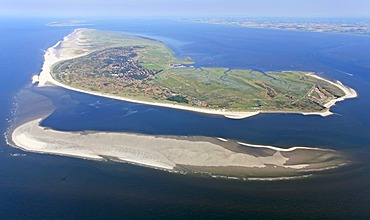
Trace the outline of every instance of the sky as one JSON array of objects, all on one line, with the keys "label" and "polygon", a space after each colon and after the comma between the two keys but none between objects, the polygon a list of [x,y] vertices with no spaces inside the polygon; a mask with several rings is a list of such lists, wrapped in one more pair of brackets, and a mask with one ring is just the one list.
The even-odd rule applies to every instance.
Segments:
[{"label": "sky", "polygon": [[0,0],[0,15],[6,15],[10,14],[24,16],[58,16],[69,17],[78,16],[83,17],[88,16],[101,17],[150,16],[180,16],[184,17],[188,16],[193,17],[227,17],[225,16],[236,17],[370,17],[370,0]]}]

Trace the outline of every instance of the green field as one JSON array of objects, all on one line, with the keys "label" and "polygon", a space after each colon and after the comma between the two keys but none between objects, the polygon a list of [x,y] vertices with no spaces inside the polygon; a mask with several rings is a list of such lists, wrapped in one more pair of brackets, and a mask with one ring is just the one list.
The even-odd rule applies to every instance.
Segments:
[{"label": "green field", "polygon": [[65,84],[78,88],[146,101],[170,103],[175,103],[188,106],[235,111],[295,111],[308,112],[325,110],[323,105],[333,99],[344,95],[343,91],[335,86],[324,81],[308,76],[303,72],[263,72],[241,69],[215,68],[195,68],[185,64],[191,64],[191,60],[187,58],[182,59],[176,58],[171,50],[162,43],[151,39],[112,32],[89,30],[83,32],[86,40],[92,49],[88,55],[58,63],[53,68],[52,74],[55,79]]}]

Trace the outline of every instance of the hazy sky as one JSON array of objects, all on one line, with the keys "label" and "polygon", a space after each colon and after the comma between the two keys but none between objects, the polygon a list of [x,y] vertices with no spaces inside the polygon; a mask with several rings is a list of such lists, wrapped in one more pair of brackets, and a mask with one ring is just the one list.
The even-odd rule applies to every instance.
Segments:
[{"label": "hazy sky", "polygon": [[48,16],[52,15],[59,16],[140,16],[214,16],[242,16],[265,17],[370,17],[370,0],[0,0],[0,14],[12,14],[29,15]]}]

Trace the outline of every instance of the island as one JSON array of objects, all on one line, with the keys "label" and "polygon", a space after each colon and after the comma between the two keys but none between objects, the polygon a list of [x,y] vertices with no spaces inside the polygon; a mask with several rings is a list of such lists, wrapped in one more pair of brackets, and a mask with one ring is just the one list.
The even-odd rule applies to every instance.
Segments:
[{"label": "island", "polygon": [[224,115],[231,118],[243,118],[263,112],[283,112],[309,114],[315,114],[326,116],[331,114],[330,107],[338,101],[357,96],[356,92],[339,82],[332,82],[310,72],[293,71],[269,72],[241,69],[193,67],[191,58],[177,58],[169,48],[161,42],[144,37],[128,35],[114,32],[99,31],[91,29],[78,29],[48,50],[45,55],[45,62],[41,74],[34,77],[34,82],[38,82],[39,87],[49,83],[82,92],[129,101],[206,113]]},{"label": "island", "polygon": [[77,27],[85,26],[89,26],[93,25],[86,22],[87,21],[79,20],[69,20],[67,21],[57,21],[51,22],[47,24],[48,26],[61,27]]},{"label": "island", "polygon": [[[39,87],[50,86],[59,86],[76,91],[121,100],[211,114],[223,115],[233,119],[239,119],[252,116],[261,112],[270,113],[278,112],[326,115],[331,115],[330,107],[338,101],[357,96],[356,92],[340,83],[327,80],[312,73],[296,71],[272,72],[262,72],[251,70],[220,68],[195,68],[190,58],[177,58],[169,48],[161,42],[145,37],[112,32],[106,32],[89,29],[77,29],[45,52],[45,60],[41,73],[33,77],[33,83]],[[13,128],[10,133],[10,144],[27,151],[76,157],[95,160],[124,162],[173,172],[198,174],[216,177],[235,178],[246,180],[262,179],[267,180],[308,177],[320,171],[340,167],[350,163],[347,156],[336,150],[305,146],[294,146],[287,148],[252,144],[220,137],[151,135],[122,132],[85,131],[74,132],[60,131],[40,126],[41,122],[47,115],[40,118],[35,118]]]}]

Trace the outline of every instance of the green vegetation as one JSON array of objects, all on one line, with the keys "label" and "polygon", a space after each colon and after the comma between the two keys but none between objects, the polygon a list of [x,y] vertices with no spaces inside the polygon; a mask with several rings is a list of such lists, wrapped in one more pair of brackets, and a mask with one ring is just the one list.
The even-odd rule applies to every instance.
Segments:
[{"label": "green vegetation", "polygon": [[343,91],[335,86],[325,81],[308,76],[302,72],[263,72],[248,70],[220,68],[195,68],[182,65],[191,63],[189,58],[181,59],[176,58],[171,51],[161,42],[141,37],[125,35],[117,33],[88,30],[83,32],[87,42],[95,47],[88,55],[56,64],[53,69],[53,76],[56,80],[74,87],[92,91],[96,91],[146,101],[176,103],[184,105],[218,109],[224,109],[236,111],[300,111],[307,112],[324,110],[323,105],[333,99],[344,95]]},{"label": "green vegetation", "polygon": [[188,104],[189,102],[185,97],[178,95],[174,95],[176,96],[172,96],[168,98],[167,99],[167,100],[172,101],[174,101],[180,103],[184,103]]}]

